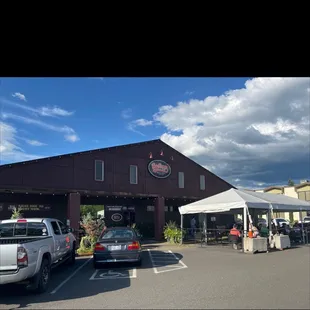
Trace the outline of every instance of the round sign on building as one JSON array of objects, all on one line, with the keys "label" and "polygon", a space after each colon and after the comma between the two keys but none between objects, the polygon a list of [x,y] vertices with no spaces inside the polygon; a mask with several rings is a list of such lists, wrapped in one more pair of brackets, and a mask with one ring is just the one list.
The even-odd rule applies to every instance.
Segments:
[{"label": "round sign on building", "polygon": [[118,213],[113,213],[111,217],[112,221],[116,222],[120,222],[123,218],[122,214]]},{"label": "round sign on building", "polygon": [[170,176],[171,172],[171,168],[169,164],[162,160],[152,160],[148,165],[148,169],[151,175],[157,178],[166,178]]}]

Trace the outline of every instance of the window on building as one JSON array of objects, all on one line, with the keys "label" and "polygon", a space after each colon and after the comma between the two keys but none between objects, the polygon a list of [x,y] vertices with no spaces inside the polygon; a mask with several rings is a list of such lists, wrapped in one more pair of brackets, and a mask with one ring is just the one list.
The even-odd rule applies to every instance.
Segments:
[{"label": "window on building", "polygon": [[168,212],[168,206],[165,206],[165,212]]},{"label": "window on building", "polygon": [[179,172],[178,175],[178,182],[179,188],[184,188],[184,172]]},{"label": "window on building", "polygon": [[205,176],[204,175],[200,175],[200,190],[205,190]]},{"label": "window on building", "polygon": [[307,197],[305,197],[306,199],[304,200],[309,201],[310,201],[310,191],[306,191],[305,194],[306,192],[305,196]]},{"label": "window on building", "polygon": [[302,200],[306,200],[306,193],[304,190],[303,192],[299,192],[298,195],[298,199]]},{"label": "window on building", "polygon": [[56,221],[52,221],[51,224],[52,227],[55,235],[61,235],[60,229]]},{"label": "window on building", "polygon": [[150,212],[154,212],[155,207],[152,205],[148,205],[147,207],[147,211]]},{"label": "window on building", "polygon": [[170,212],[173,212],[173,206],[170,206],[169,208]]},{"label": "window on building", "polygon": [[130,165],[130,184],[138,184],[138,167],[135,165]]},{"label": "window on building", "polygon": [[95,180],[98,181],[104,181],[104,162],[101,160],[95,160]]}]

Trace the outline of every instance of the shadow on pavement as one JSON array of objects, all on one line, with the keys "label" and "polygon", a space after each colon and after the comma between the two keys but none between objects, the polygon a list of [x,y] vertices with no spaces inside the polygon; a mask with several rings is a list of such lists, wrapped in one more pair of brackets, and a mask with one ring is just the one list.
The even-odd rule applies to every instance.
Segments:
[{"label": "shadow on pavement", "polygon": [[[9,309],[31,308],[32,305],[41,304],[52,302],[66,301],[95,296],[99,294],[115,291],[130,287],[131,281],[139,281],[139,270],[144,269],[151,269],[150,278],[150,286],[152,282],[151,276],[156,276],[152,271],[153,266],[148,251],[142,251],[142,265],[137,267],[133,264],[123,263],[114,263],[101,265],[97,272],[95,278],[99,278],[98,280],[90,280],[96,271],[93,266],[92,259],[86,258],[77,259],[75,265],[71,267],[64,265],[58,267],[52,270],[51,277],[51,281],[48,292],[38,295],[26,290],[24,286],[18,285],[4,285],[0,287],[0,308]],[[89,259],[89,262],[82,268],[69,280],[53,294],[51,294],[58,286]],[[103,273],[109,276],[109,271],[112,276],[120,270],[124,277],[113,279],[102,278],[101,280],[99,275]],[[133,269],[137,269],[137,278],[130,278]],[[175,264],[171,260],[167,260],[163,265]],[[182,259],[183,256],[177,253],[174,253],[178,259]],[[158,254],[168,254],[165,252],[154,250]]]}]

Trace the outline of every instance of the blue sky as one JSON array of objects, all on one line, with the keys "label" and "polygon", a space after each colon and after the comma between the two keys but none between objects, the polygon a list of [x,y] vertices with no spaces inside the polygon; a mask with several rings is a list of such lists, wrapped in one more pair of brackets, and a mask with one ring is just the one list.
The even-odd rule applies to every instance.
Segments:
[{"label": "blue sky", "polygon": [[[44,156],[48,156],[147,140],[161,138],[166,142],[231,182],[257,186],[261,183],[280,182],[273,173],[258,177],[265,167],[284,167],[288,159],[277,160],[271,159],[281,149],[296,145],[288,139],[288,135],[297,135],[301,145],[306,136],[299,133],[307,124],[307,97],[308,79],[281,79],[277,80],[241,78],[1,78],[0,90],[1,154],[1,164]],[[254,147],[261,148],[263,144],[271,148],[266,154],[258,152],[255,156]],[[258,168],[254,171],[246,171],[252,160],[256,160]],[[291,168],[287,168],[287,175],[294,174],[296,180],[303,177]],[[284,96],[289,99],[281,103],[288,108],[278,109],[279,101]],[[298,158],[308,165],[307,158],[295,154],[290,160]],[[293,116],[287,112],[296,104]],[[250,120],[243,121],[245,113],[249,114]],[[281,178],[287,178],[285,173]]]}]

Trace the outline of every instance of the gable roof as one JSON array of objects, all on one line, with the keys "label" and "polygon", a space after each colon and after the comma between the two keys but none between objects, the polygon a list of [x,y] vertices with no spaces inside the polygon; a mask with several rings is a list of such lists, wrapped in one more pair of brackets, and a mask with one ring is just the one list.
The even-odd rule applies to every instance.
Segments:
[{"label": "gable roof", "polygon": [[295,186],[296,190],[297,189],[301,188],[305,186],[309,186],[310,184],[310,182],[306,182],[296,185]]},{"label": "gable roof", "polygon": [[83,154],[100,152],[107,150],[110,150],[122,148],[127,148],[135,146],[150,144],[155,144],[159,143],[169,148],[179,155],[183,158],[190,161],[201,168],[207,171],[212,175],[216,177],[228,185],[232,188],[236,188],[235,187],[223,179],[213,173],[196,162],[175,149],[160,139],[153,139],[155,140],[151,140],[134,143],[109,147],[104,148],[94,149],[79,152],[69,153],[65,154],[35,159],[21,162],[6,164],[4,165],[0,165],[0,171],[2,168],[9,167],[13,167],[15,166],[27,164],[40,162],[47,161],[47,160],[61,158],[66,157],[70,157],[76,155],[81,155]]},{"label": "gable roof", "polygon": [[96,149],[92,149],[84,151],[69,153],[58,155],[40,158],[19,162],[0,165],[0,169],[4,167],[10,167],[19,165],[24,164],[42,162],[47,160],[60,158],[69,157],[76,155],[81,155],[89,153],[95,153],[110,150],[129,147],[148,144],[154,144],[160,142],[164,143],[159,139],[155,139],[157,140],[152,140],[134,143],[122,145],[118,145],[110,147],[100,148]]},{"label": "gable roof", "polygon": [[265,187],[264,192],[266,192],[276,189],[276,190],[280,190],[282,193],[285,186],[270,186],[266,188]]}]

